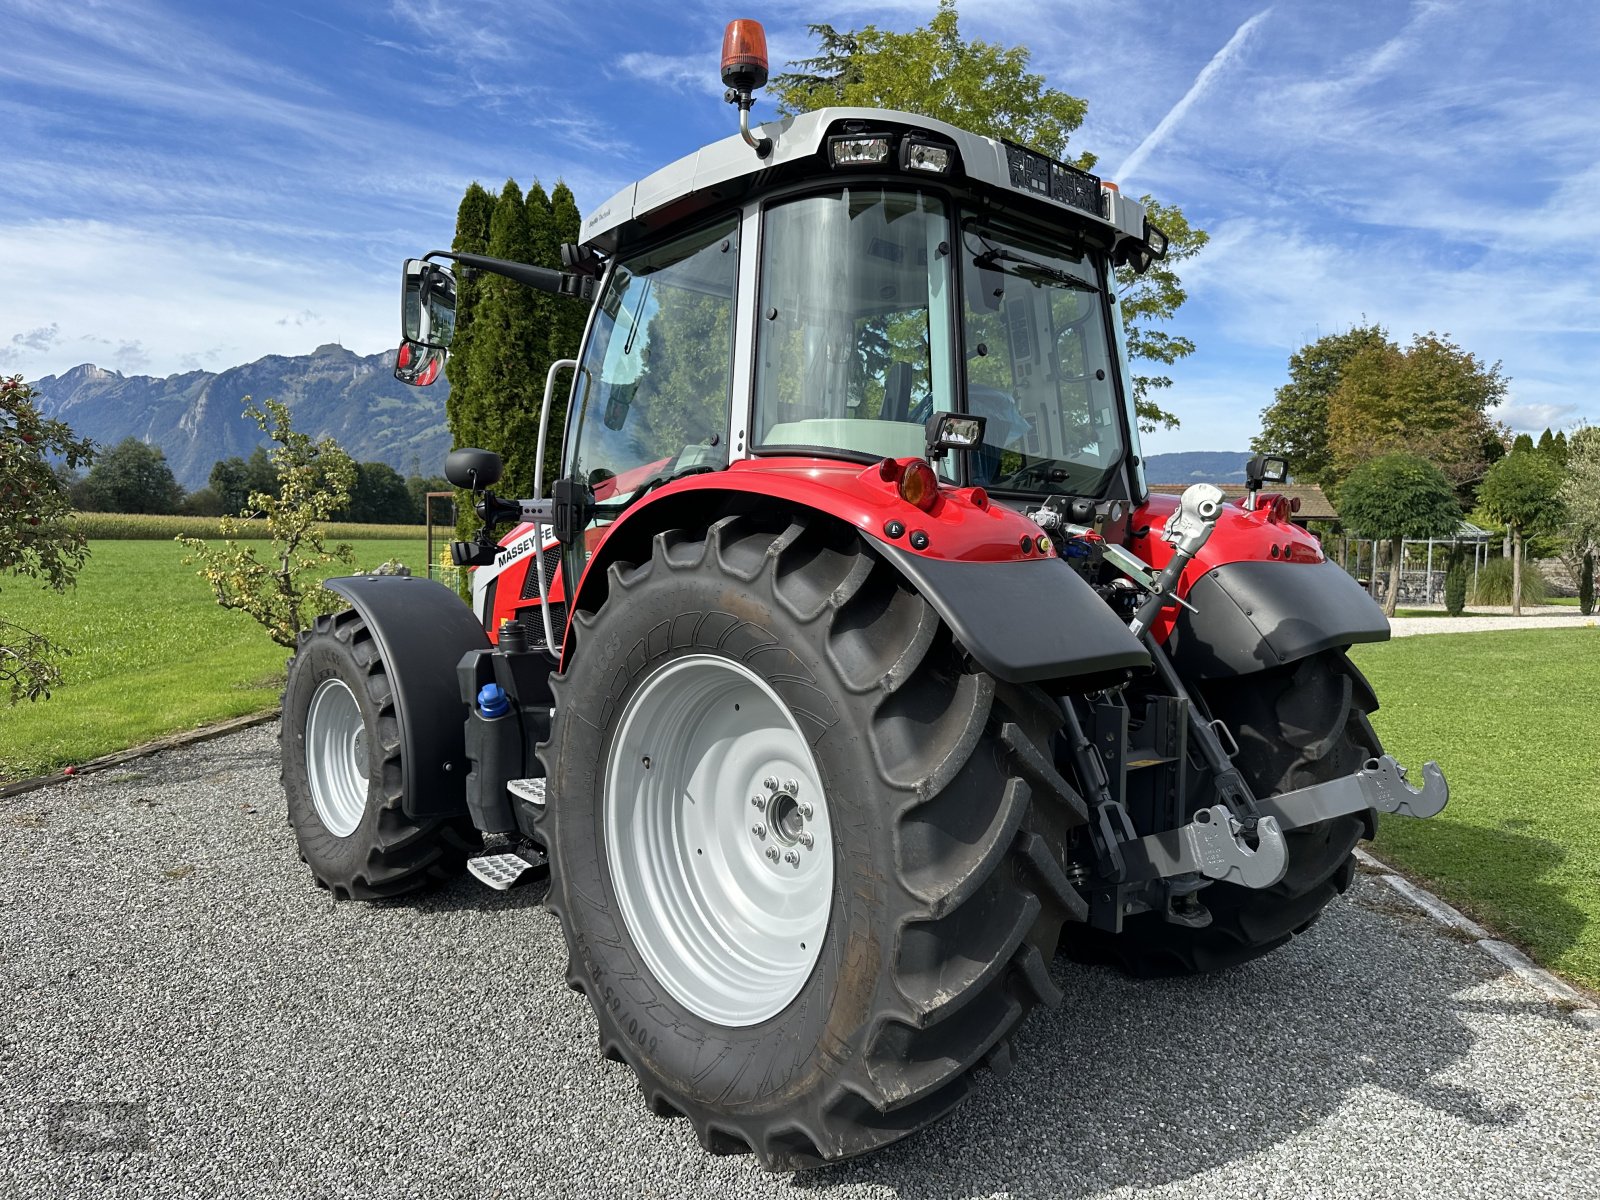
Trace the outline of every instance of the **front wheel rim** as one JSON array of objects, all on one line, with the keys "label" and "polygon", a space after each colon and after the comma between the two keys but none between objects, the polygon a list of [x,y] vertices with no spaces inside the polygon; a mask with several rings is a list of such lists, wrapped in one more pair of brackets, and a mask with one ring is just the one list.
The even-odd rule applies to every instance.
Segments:
[{"label": "front wheel rim", "polygon": [[370,771],[364,718],[353,692],[341,679],[331,678],[319,685],[312,697],[306,721],[305,743],[307,775],[316,814],[326,829],[336,837],[345,838],[354,832],[364,815]]},{"label": "front wheel rim", "polygon": [[603,815],[607,860],[623,921],[654,976],[679,1004],[706,1020],[734,1028],[755,1025],[778,1014],[799,994],[817,963],[831,910],[834,858],[829,812],[815,760],[793,713],[766,681],[742,664],[713,655],[692,655],[673,660],[653,673],[628,702],[613,742],[605,777]]}]

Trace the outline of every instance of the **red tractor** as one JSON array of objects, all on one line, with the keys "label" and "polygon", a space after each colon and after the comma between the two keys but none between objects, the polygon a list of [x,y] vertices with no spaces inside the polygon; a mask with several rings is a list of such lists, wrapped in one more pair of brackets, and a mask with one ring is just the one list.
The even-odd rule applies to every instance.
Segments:
[{"label": "red tractor", "polygon": [[440,251],[406,264],[402,377],[432,382],[455,327],[452,261],[592,305],[579,359],[552,369],[544,418],[561,368],[573,370],[561,463],[532,499],[498,498],[496,454],[455,450],[445,473],[477,494],[483,533],[452,551],[474,569],[472,608],[439,583],[382,575],[331,581],[351,606],[301,639],[284,694],[283,777],[299,846],[319,883],[343,898],[393,897],[467,869],[497,888],[544,874],[569,948],[568,982],[594,1005],[602,1053],[631,1065],[653,1112],[686,1116],[711,1151],[753,1151],[769,1169],[806,1167],[870,1151],[925,1127],[963,1100],[977,1068],[1005,1069],[1010,1036],[1034,1004],[1059,1000],[1050,965],[1057,953],[1149,974],[1209,971],[1263,955],[1309,925],[1353,877],[1352,850],[1382,811],[1429,817],[1445,805],[1446,783],[1431,762],[1418,789],[1380,748],[1368,719],[1378,700],[1345,651],[1389,636],[1382,612],[1261,485],[1284,477],[1282,460],[1255,459],[1245,507],[1200,484],[1179,500],[1147,491],[1111,271],[1160,259],[1166,238],[1112,185],[1033,151],[902,112],[831,108],[749,129],[750,94],[766,80],[758,26],[734,23],[723,70],[742,130],[628,187],[590,215],[563,271]]}]

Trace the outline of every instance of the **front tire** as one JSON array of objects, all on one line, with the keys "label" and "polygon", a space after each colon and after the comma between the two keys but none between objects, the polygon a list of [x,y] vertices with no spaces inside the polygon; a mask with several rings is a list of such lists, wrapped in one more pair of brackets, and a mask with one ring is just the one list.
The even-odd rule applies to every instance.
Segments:
[{"label": "front tire", "polygon": [[401,734],[387,665],[365,621],[353,610],[334,615],[318,617],[312,629],[302,633],[288,667],[280,730],[281,777],[300,854],[318,884],[344,899],[378,899],[408,893],[460,875],[471,847],[482,842],[464,816],[411,818],[403,811]]},{"label": "front tire", "polygon": [[1060,999],[1047,971],[1065,911],[1053,857],[1064,837],[1064,813],[1031,798],[1012,744],[1045,745],[1057,719],[1039,694],[1005,686],[967,664],[931,607],[848,528],[826,521],[782,527],[751,517],[727,517],[698,539],[680,532],[657,535],[647,562],[611,567],[608,598],[595,614],[578,614],[575,657],[557,682],[551,741],[541,748],[554,797],[539,820],[552,865],[548,903],[560,916],[569,948],[568,982],[593,1003],[603,1054],[629,1063],[656,1114],[687,1116],[709,1150],[755,1153],[768,1169],[798,1169],[876,1149],[930,1124],[966,1097],[976,1067],[1008,1065],[1008,1037],[1035,1003]]}]

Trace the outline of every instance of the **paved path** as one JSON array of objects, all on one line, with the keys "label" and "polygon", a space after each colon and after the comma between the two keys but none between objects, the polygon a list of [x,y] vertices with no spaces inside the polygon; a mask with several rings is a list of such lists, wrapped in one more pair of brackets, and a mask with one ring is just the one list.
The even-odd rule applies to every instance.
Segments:
[{"label": "paved path", "polygon": [[1511,617],[1509,608],[1471,609],[1470,614],[1451,618],[1440,609],[1440,616],[1398,617],[1391,619],[1392,636],[1399,637],[1437,633],[1459,633],[1553,628],[1600,627],[1600,614],[1584,616],[1576,609],[1569,606],[1542,605],[1525,607],[1521,617]]},{"label": "paved path", "polygon": [[1107,1197],[1592,1197],[1600,1195],[1600,1040],[1472,946],[1447,936],[1388,888],[1366,878],[1307,935],[1262,962],[1211,978],[1150,983],[1057,963],[1064,1007],[1035,1015],[1019,1037],[1011,1077],[986,1084],[950,1122],[876,1157],[801,1176],[766,1176],[748,1159],[705,1156],[684,1124],[650,1117],[626,1067],[599,1059],[588,1005],[564,987],[561,934],[532,889],[497,895],[465,881],[421,901],[333,905],[296,860],[278,788],[274,728],[267,725],[5,800],[0,813],[0,1194],[10,1199],[140,1197],[716,1197]]}]

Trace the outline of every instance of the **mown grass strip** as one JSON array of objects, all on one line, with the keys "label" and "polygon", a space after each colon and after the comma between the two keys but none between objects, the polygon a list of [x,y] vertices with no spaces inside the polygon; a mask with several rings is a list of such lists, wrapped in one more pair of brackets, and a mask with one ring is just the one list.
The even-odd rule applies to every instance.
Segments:
[{"label": "mown grass strip", "polygon": [[[170,539],[181,535],[205,538],[222,538],[221,518],[193,516],[107,513],[76,513],[75,525],[91,540],[135,540]],[[426,538],[426,525],[413,526],[330,522],[323,527],[328,538],[335,540],[352,540]],[[435,526],[435,540],[452,536],[449,529]],[[266,537],[263,521],[261,538]]]},{"label": "mown grass strip", "polygon": [[1388,751],[1413,768],[1429,757],[1439,760],[1451,785],[1450,806],[1430,822],[1384,818],[1374,850],[1381,858],[1417,877],[1449,902],[1528,950],[1538,961],[1593,989],[1600,989],[1600,751],[1594,730],[1600,710],[1600,629],[1576,628],[1411,637],[1357,649],[1354,658],[1372,682],[1383,705],[1373,721]]},{"label": "mown grass strip", "polygon": [[[95,540],[76,589],[59,595],[8,578],[0,597],[7,619],[42,633],[74,651],[65,663],[66,683],[47,701],[0,710],[0,780],[11,780],[55,770],[178,731],[271,708],[278,702],[287,654],[249,617],[219,608],[204,580],[181,562],[186,550],[172,541]],[[353,541],[358,566],[369,568],[396,557],[420,575],[426,571],[425,544],[421,537]],[[343,566],[329,574],[349,573]]]}]

